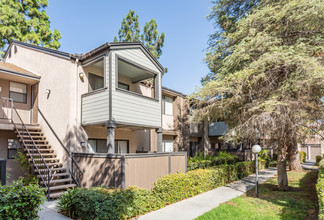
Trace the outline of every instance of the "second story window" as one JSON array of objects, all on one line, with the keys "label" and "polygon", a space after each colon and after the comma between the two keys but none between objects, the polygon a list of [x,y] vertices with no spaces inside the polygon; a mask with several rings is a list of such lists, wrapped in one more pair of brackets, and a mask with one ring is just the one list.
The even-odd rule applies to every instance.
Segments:
[{"label": "second story window", "polygon": [[122,83],[118,82],[118,88],[126,90],[130,91],[129,90],[129,85],[127,84]]},{"label": "second story window", "polygon": [[13,99],[14,102],[27,103],[27,85],[25,84],[13,82],[10,82],[9,97]]},{"label": "second story window", "polygon": [[173,115],[173,98],[163,95],[162,98],[162,114]]},{"label": "second story window", "polygon": [[88,74],[89,84],[92,90],[93,91],[104,87],[104,77],[96,75],[94,74],[90,73]]}]

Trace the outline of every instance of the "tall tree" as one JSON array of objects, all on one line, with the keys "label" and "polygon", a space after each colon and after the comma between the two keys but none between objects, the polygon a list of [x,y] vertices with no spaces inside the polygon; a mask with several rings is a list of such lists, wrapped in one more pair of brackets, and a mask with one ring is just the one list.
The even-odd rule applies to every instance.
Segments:
[{"label": "tall tree", "polygon": [[135,14],[135,11],[133,10],[129,10],[129,12],[126,16],[126,18],[123,18],[121,25],[121,27],[118,32],[118,40],[116,36],[114,39],[115,42],[139,42],[141,37],[140,34],[139,22],[138,20],[139,16]]},{"label": "tall tree", "polygon": [[286,154],[288,149],[296,151],[296,142],[302,142],[310,124],[323,117],[324,112],[323,103],[320,98],[324,96],[324,68],[322,64],[324,51],[324,23],[324,6],[321,0],[282,0],[278,1],[271,1],[264,5],[257,6],[251,13],[237,21],[235,32],[225,32],[222,36],[227,43],[228,54],[221,59],[218,53],[207,55],[207,61],[211,68],[217,65],[215,77],[204,84],[193,96],[194,102],[202,107],[195,115],[197,119],[207,118],[211,121],[222,117],[231,127],[224,138],[229,141],[235,141],[245,139],[256,142],[258,134],[266,134],[277,142],[278,148],[278,187],[282,190],[288,190],[286,167]]},{"label": "tall tree", "polygon": [[129,12],[123,20],[121,24],[121,28],[119,29],[118,36],[114,38],[114,42],[142,42],[155,58],[159,59],[162,54],[162,48],[164,45],[165,37],[165,33],[161,33],[160,36],[157,28],[158,26],[155,20],[153,19],[146,23],[143,29],[143,33],[140,35],[140,30],[138,18],[138,15],[135,15],[135,11],[131,10]]},{"label": "tall tree", "polygon": [[44,9],[48,6],[48,0],[32,0],[34,1],[26,0],[0,0],[0,53],[2,54],[8,45],[12,40],[16,40],[55,49],[58,49],[60,46],[59,40],[61,37],[60,31],[56,30],[55,28],[53,32],[50,29],[50,23],[49,18]]}]

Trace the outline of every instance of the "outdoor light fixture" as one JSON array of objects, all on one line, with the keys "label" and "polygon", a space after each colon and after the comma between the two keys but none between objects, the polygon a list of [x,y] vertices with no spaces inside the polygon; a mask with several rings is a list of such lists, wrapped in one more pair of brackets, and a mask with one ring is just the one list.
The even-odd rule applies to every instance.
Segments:
[{"label": "outdoor light fixture", "polygon": [[254,145],[252,148],[252,152],[255,154],[256,158],[256,197],[258,197],[258,154],[261,150],[261,149],[260,145]]},{"label": "outdoor light fixture", "polygon": [[81,72],[79,74],[80,79],[83,80],[84,78],[84,74],[85,73]]}]

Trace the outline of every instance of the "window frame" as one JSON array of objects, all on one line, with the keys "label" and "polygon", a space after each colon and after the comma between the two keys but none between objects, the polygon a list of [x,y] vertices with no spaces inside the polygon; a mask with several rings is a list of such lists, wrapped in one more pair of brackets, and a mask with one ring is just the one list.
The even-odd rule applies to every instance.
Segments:
[{"label": "window frame", "polygon": [[[162,105],[162,114],[167,115],[173,116],[174,115],[173,112],[174,109],[173,108],[174,107],[173,104],[174,100],[173,97],[165,96],[167,95],[162,95],[162,101],[161,99]],[[170,114],[165,113],[166,111],[166,103],[170,103],[172,105],[172,113]],[[172,101],[170,102],[166,101],[166,97],[170,99]]]},{"label": "window frame", "polygon": [[[9,98],[13,100],[13,102],[25,104],[27,104],[28,100],[28,89],[27,84],[13,81],[9,81]],[[11,91],[11,83],[14,83],[24,85],[26,88],[26,93],[22,93]],[[24,95],[25,98],[23,99],[26,101],[22,102],[21,102],[13,99],[15,98],[11,97],[11,93],[20,94]]]},{"label": "window frame", "polygon": [[[130,85],[126,84],[127,83],[118,82],[118,84],[117,84],[119,89],[122,89],[126,91],[130,91]],[[127,86],[127,89],[126,89],[119,87],[119,85],[126,86]]]},{"label": "window frame", "polygon": [[[89,138],[87,142],[88,144],[89,142],[89,140],[93,140],[96,141],[95,152],[95,153],[99,153],[98,150],[98,140],[101,141],[106,141],[106,139],[91,138]],[[106,153],[108,153],[108,148],[107,151]]]},{"label": "window frame", "polygon": [[121,141],[126,141],[127,143],[127,155],[129,152],[129,140],[115,139],[115,154],[118,154],[118,142]]},{"label": "window frame", "polygon": [[[22,148],[19,142],[18,138],[8,138],[7,141],[7,159],[15,159],[16,154],[17,156],[18,150],[18,149],[22,149]],[[20,147],[9,148],[9,140],[16,140],[19,146]],[[11,151],[14,150],[16,151],[15,155],[11,157],[9,156],[10,154],[9,152]]]},{"label": "window frame", "polygon": [[[105,88],[105,78],[104,76],[100,76],[96,74],[89,72],[88,73],[88,84],[90,89],[91,87],[92,91],[96,91],[100,89]],[[103,83],[102,87],[95,89],[93,89],[90,83],[90,74],[92,78],[93,77],[102,78]],[[90,90],[89,92],[91,92]]]}]

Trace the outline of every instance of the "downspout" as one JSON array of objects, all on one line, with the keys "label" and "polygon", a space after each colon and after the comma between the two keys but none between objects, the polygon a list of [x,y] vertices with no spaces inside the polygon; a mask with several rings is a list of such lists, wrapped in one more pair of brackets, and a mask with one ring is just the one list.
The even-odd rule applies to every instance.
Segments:
[{"label": "downspout", "polygon": [[79,92],[78,83],[78,71],[79,61],[79,57],[80,56],[76,55],[76,82],[75,80],[76,86],[75,103],[76,107],[75,111],[76,115],[74,116],[76,116],[75,120],[76,124],[74,130],[75,128],[75,144],[74,148],[75,146],[74,152],[77,152],[78,140],[78,127],[79,123],[77,122],[79,122],[78,117],[79,117],[78,112],[79,112],[78,107],[79,109],[78,100],[78,90]]}]

